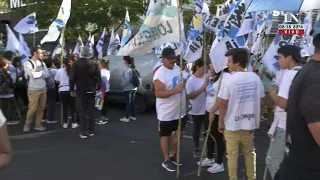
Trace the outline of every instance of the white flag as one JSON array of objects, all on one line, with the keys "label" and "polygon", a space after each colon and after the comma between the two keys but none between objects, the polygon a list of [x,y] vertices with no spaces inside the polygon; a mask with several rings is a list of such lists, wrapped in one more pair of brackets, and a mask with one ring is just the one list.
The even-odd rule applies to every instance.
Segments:
[{"label": "white flag", "polygon": [[81,36],[79,34],[76,45],[74,49],[73,54],[78,54],[79,57],[80,55],[82,46],[83,47],[84,46],[83,43]]},{"label": "white flag", "polygon": [[71,0],[63,0],[57,17],[55,21],[53,21],[49,28],[49,29],[45,37],[41,40],[41,44],[45,43],[46,42],[52,42],[57,40],[61,32],[62,28],[64,28],[70,16],[71,6]]},{"label": "white flag", "polygon": [[102,59],[103,57],[103,48],[104,42],[105,32],[106,28],[104,28],[103,32],[96,46],[96,49],[98,53],[98,58]]},{"label": "white flag", "polygon": [[28,56],[28,54],[23,50],[21,45],[17,38],[8,25],[6,23],[7,36],[7,40],[6,51],[11,51],[17,54],[15,55],[21,58],[20,59],[21,61],[25,61],[29,59]]},{"label": "white flag", "polygon": [[118,34],[115,34],[114,29],[112,29],[112,33],[110,38],[107,52],[107,55],[113,55],[117,54],[118,48],[118,47],[120,44],[120,39]]},{"label": "white flag", "polygon": [[25,34],[38,32],[38,26],[36,18],[36,14],[37,13],[33,12],[19,21],[14,28],[15,31],[22,34]]},{"label": "white flag", "polygon": [[19,40],[20,44],[22,47],[22,48],[25,52],[25,54],[26,52],[28,56],[31,56],[31,53],[29,48],[28,45],[24,39],[24,36],[23,38],[22,34],[19,33]]},{"label": "white flag", "polygon": [[180,37],[178,16],[179,16],[177,4],[177,0],[172,0],[165,2],[163,1],[159,2],[159,1],[155,2],[155,7],[154,11],[150,12],[146,18],[138,33],[136,34],[134,38],[129,41],[125,46],[120,49],[118,54],[119,56],[128,55],[145,54],[149,52],[153,48],[159,45],[170,42],[180,42]]}]

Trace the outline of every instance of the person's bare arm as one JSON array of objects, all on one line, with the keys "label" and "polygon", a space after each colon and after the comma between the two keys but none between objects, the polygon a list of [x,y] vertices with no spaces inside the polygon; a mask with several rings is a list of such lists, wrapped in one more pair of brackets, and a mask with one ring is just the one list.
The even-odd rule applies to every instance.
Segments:
[{"label": "person's bare arm", "polygon": [[167,98],[173,95],[181,92],[183,88],[184,87],[180,84],[179,84],[174,88],[170,90],[166,90],[165,87],[165,86],[162,82],[158,80],[154,80],[153,82],[154,84],[155,94],[157,98]]},{"label": "person's bare arm", "polygon": [[1,127],[0,128],[0,168],[2,168],[8,165],[11,159],[11,154],[12,154],[11,150],[11,146],[9,140],[7,132],[7,128],[5,124]]},{"label": "person's bare arm", "polygon": [[228,106],[228,100],[220,99],[219,108],[219,126],[218,131],[221,133],[223,133],[224,129],[225,129],[224,124],[226,123],[224,123],[227,110]]},{"label": "person's bare arm", "polygon": [[203,86],[196,90],[188,94],[187,93],[187,98],[190,99],[195,99],[196,98],[205,90],[205,86],[203,84]]},{"label": "person's bare arm", "polygon": [[276,92],[277,94],[276,88],[272,87],[271,87],[267,90],[269,90],[269,93],[272,99],[275,103],[278,106],[283,109],[286,109],[287,107],[287,99],[284,98],[277,95]]},{"label": "person's bare arm", "polygon": [[320,119],[318,120],[319,122],[313,123],[308,124],[309,129],[313,137],[319,146],[320,146],[320,123]]}]

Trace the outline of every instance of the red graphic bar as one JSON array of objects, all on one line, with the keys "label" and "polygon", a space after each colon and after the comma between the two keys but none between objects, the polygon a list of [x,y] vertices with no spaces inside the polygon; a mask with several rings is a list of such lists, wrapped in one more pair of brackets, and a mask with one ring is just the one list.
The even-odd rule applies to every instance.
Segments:
[{"label": "red graphic bar", "polygon": [[303,35],[305,33],[304,30],[305,29],[299,29],[295,30],[289,29],[280,29],[278,30],[279,34],[284,35],[295,35],[295,34],[299,35]]}]

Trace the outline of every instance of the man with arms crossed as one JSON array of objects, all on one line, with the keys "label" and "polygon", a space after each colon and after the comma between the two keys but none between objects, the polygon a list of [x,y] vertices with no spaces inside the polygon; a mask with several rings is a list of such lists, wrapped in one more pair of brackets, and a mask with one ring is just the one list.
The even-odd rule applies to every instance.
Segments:
[{"label": "man with arms crossed", "polygon": [[289,95],[287,103],[287,127],[286,131],[287,135],[286,142],[286,154],[278,172],[275,177],[275,180],[316,180],[320,179],[320,20],[318,20],[312,33],[313,39],[313,43],[315,47],[315,52],[313,58],[306,64],[302,68],[297,74],[293,81],[289,91]]},{"label": "man with arms crossed", "polygon": [[[174,50],[169,47],[162,50],[163,65],[158,69],[154,75],[153,80],[155,90],[155,94],[157,98],[156,103],[157,117],[159,121],[159,125],[160,143],[161,148],[164,158],[164,162],[162,163],[162,167],[171,172],[175,172],[177,167],[176,158],[177,146],[178,122],[179,118],[181,118],[186,115],[186,105],[185,103],[186,97],[179,68],[176,64],[176,56]],[[171,137],[171,149],[169,152],[169,138],[172,134],[172,132],[175,132],[175,135]],[[180,112],[180,98],[182,92],[182,104],[181,115]]]},{"label": "man with arms crossed", "polygon": [[218,127],[219,131],[224,133],[226,144],[229,180],[237,180],[238,153],[240,144],[245,160],[247,180],[256,180],[256,157],[253,136],[253,131],[259,128],[260,124],[260,116],[261,100],[264,96],[264,88],[262,83],[260,77],[253,72],[248,72],[245,70],[249,61],[249,53],[246,49],[236,48],[228,51],[225,56],[228,58],[228,67],[230,72],[236,72],[222,81],[221,88],[217,97],[220,99],[219,112],[220,113]]}]

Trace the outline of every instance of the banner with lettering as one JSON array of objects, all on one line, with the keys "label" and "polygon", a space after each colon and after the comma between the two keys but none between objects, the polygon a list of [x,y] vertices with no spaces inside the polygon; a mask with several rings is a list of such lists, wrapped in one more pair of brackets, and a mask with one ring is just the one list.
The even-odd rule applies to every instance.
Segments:
[{"label": "banner with lettering", "polygon": [[209,14],[204,13],[203,15],[204,19],[204,23],[203,21],[205,27],[211,31],[216,32],[218,32],[223,26],[228,16],[228,14],[225,14],[221,16],[216,16]]},{"label": "banner with lettering", "polygon": [[[188,40],[189,42],[187,50],[184,56],[184,58],[187,62],[191,63],[201,58],[204,44],[203,39],[203,31],[204,27],[203,26],[204,18],[202,14],[202,12],[206,14],[209,14],[208,8],[202,8],[208,4],[202,2],[202,0],[195,0],[196,7],[196,11],[192,21],[190,30],[189,31]],[[207,12],[203,12],[203,10],[205,11]]]},{"label": "banner with lettering", "polygon": [[[312,18],[313,11],[308,11],[304,20],[303,21],[304,26],[305,30],[303,45],[303,49],[308,53],[310,54],[314,54],[315,48],[312,42],[313,38],[310,35],[310,33],[313,27]],[[319,13],[318,15],[320,15]]]},{"label": "banner with lettering", "polygon": [[236,36],[242,36],[252,32],[255,30],[254,25],[255,24],[254,17],[255,13],[253,12],[248,12],[250,13],[246,13],[244,19],[240,28]]},{"label": "banner with lettering", "polygon": [[216,72],[219,72],[225,68],[226,66],[225,54],[229,49],[236,48],[244,47],[246,40],[247,36],[242,36],[236,37],[241,27],[245,14],[245,5],[244,0],[239,0],[229,15],[229,16],[223,27],[217,34],[217,36],[211,47],[211,49],[209,55]]},{"label": "banner with lettering", "polygon": [[153,48],[159,45],[170,42],[180,42],[178,13],[177,6],[177,0],[168,0],[166,1],[159,1],[155,2],[155,6],[154,10],[149,13],[139,31],[134,38],[129,41],[126,45],[119,50],[118,55],[121,56],[130,55],[145,54],[149,52]]}]

